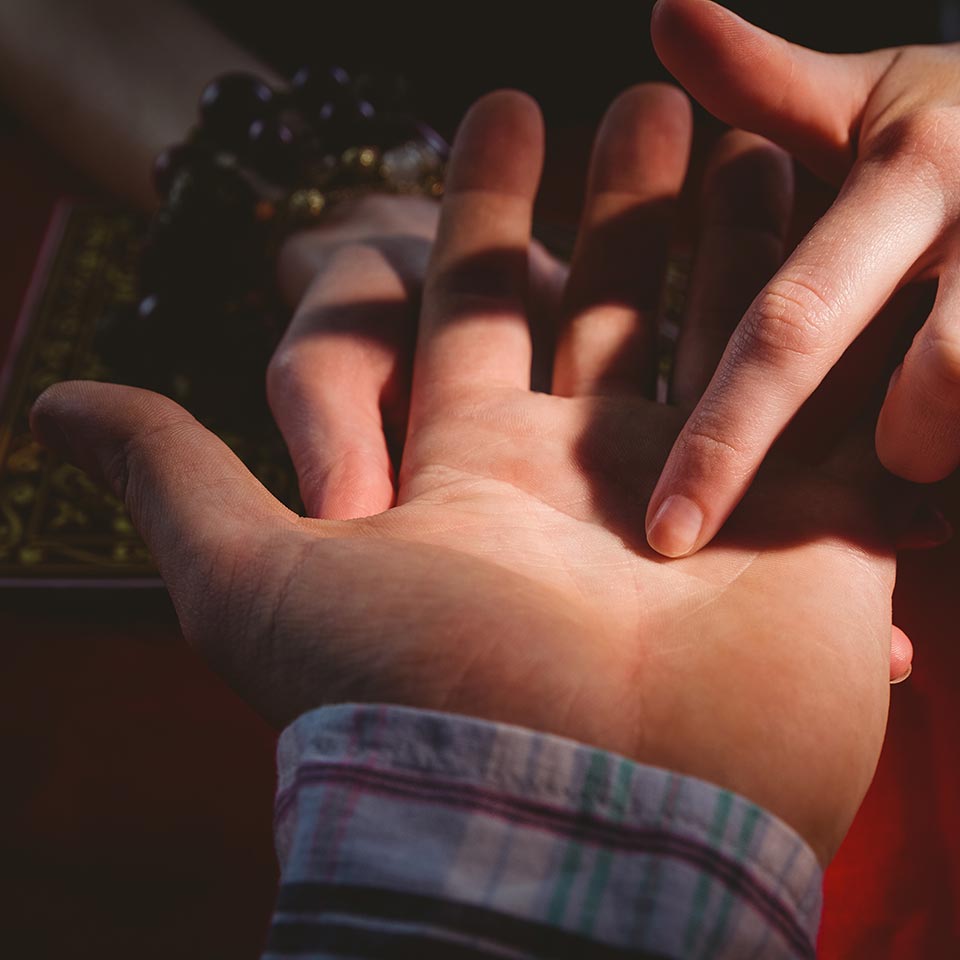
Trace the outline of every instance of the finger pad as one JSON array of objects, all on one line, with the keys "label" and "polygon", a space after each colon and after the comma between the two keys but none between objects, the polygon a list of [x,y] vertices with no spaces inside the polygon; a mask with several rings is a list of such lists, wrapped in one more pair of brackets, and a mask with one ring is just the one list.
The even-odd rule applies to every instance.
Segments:
[{"label": "finger pad", "polygon": [[891,681],[900,679],[908,672],[912,665],[913,651],[912,643],[904,631],[894,625],[892,629],[890,664],[890,677]]},{"label": "finger pad", "polygon": [[661,0],[654,9],[651,21],[651,34],[655,50],[667,67],[686,83],[688,79],[709,78],[711,69],[726,65],[732,70],[735,61],[750,55],[763,37],[763,33],[727,9],[707,0]]},{"label": "finger pad", "polygon": [[655,49],[662,62],[695,99],[721,120],[733,126],[772,132],[771,127],[779,129],[774,118],[779,108],[791,105],[784,100],[784,91],[796,94],[793,64],[786,42],[756,27],[725,8],[706,0],[661,0],[654,12],[651,29]]},{"label": "finger pad", "polygon": [[507,90],[486,95],[475,103],[467,113],[456,136],[447,177],[447,193],[469,190],[487,190],[524,196],[535,193],[543,160],[544,144],[544,130],[542,117],[536,102],[526,94]]},{"label": "finger pad", "polygon": [[682,183],[686,168],[692,133],[692,113],[687,96],[676,87],[664,84],[648,84],[632,88],[619,96],[608,110],[598,135],[591,173],[591,188],[593,192],[611,191],[634,192],[661,184],[669,192],[675,192]]}]

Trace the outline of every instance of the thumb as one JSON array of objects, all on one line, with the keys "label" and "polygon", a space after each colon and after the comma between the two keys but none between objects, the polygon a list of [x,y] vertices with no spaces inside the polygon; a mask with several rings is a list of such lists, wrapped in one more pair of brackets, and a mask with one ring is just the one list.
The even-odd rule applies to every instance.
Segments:
[{"label": "thumb", "polygon": [[216,578],[231,569],[229,550],[239,554],[240,540],[246,538],[245,552],[258,532],[268,530],[266,522],[292,515],[261,486],[229,448],[174,402],[150,391],[103,383],[78,381],[56,384],[41,395],[31,410],[31,427],[36,439],[105,484],[126,506],[134,524],[148,546],[184,622],[184,613],[198,608],[203,597],[217,587]]},{"label": "thumb", "polygon": [[767,137],[791,153],[815,173],[833,183],[841,183],[855,158],[857,127],[873,87],[896,56],[896,51],[885,50],[862,54],[828,55],[790,43],[755,26],[710,0],[659,0],[652,13],[651,32],[655,50],[666,67],[697,101],[723,122]]}]

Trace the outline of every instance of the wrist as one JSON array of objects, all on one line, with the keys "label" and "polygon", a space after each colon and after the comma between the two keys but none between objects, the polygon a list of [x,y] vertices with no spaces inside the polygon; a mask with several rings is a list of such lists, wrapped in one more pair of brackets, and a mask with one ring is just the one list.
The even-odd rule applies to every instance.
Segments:
[{"label": "wrist", "polygon": [[[883,741],[889,697],[889,631],[876,616],[857,619],[857,610],[838,610],[832,624],[819,612],[812,622],[794,605],[791,609],[772,596],[768,606],[761,601],[747,605],[735,616],[715,616],[697,626],[693,623],[670,643],[676,652],[651,679],[653,688],[669,691],[643,719],[653,733],[636,758],[696,776],[747,797],[777,815],[804,836],[824,866],[833,858],[873,778]],[[802,584],[795,580],[789,589],[802,592]]]}]

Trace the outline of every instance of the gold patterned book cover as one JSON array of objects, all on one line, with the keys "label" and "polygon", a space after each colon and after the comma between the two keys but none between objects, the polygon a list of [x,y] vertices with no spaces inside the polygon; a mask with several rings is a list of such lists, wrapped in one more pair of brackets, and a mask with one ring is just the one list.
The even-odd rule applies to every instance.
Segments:
[{"label": "gold patterned book cover", "polygon": [[[144,227],[135,216],[100,207],[63,205],[56,211],[46,237],[0,379],[0,583],[21,585],[142,586],[159,584],[151,558],[133,528],[121,503],[87,478],[85,474],[38,446],[31,437],[27,418],[33,401],[46,387],[61,380],[83,378],[133,383],[99,347],[104,317],[129,307],[137,296],[136,266]],[[282,441],[270,418],[263,395],[263,377],[232,398],[229,377],[217,391],[220,402],[205,413],[192,408],[190,382],[179,376],[170,392],[227,442],[265,486],[286,503],[297,510],[296,481]],[[181,330],[170,334],[185,339],[175,349],[196,353],[191,338]],[[232,367],[229,344],[215,351],[224,368]],[[218,382],[215,370],[209,378],[204,370],[204,386]]]}]

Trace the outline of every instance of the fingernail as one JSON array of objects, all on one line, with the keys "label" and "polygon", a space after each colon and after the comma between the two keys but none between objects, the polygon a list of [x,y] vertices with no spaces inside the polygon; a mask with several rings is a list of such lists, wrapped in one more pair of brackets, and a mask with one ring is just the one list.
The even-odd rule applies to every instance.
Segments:
[{"label": "fingernail", "polygon": [[905,673],[899,677],[890,681],[890,685],[894,685],[902,683],[907,680],[910,676],[912,672],[912,664],[910,664],[907,669]]},{"label": "fingernail", "polygon": [[693,501],[681,495],[671,495],[659,507],[647,531],[648,544],[661,555],[671,558],[678,558],[689,554],[695,547],[703,526],[704,518],[702,511]]}]

